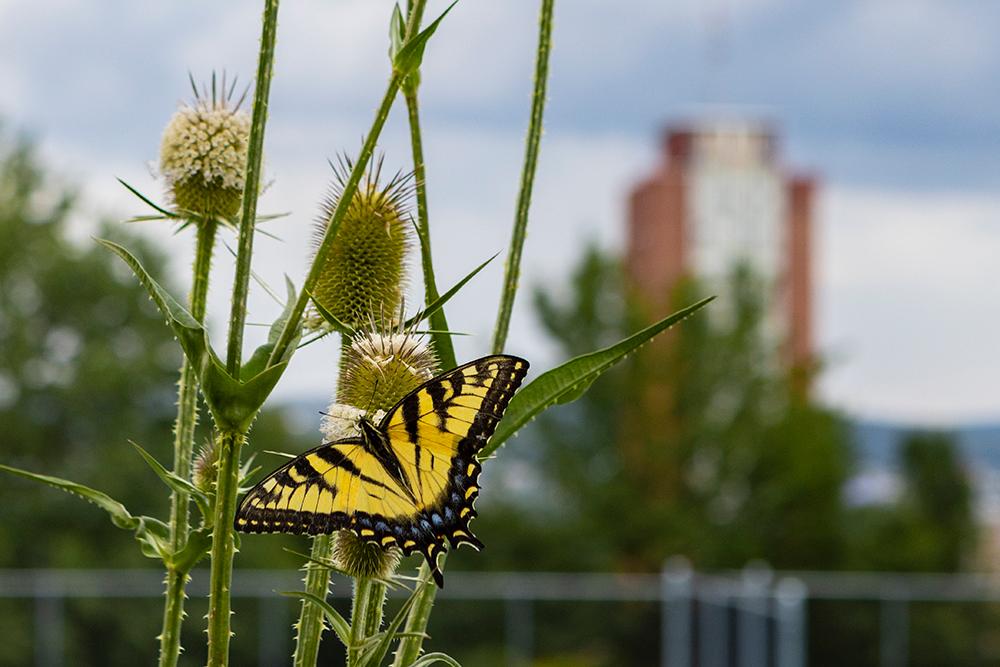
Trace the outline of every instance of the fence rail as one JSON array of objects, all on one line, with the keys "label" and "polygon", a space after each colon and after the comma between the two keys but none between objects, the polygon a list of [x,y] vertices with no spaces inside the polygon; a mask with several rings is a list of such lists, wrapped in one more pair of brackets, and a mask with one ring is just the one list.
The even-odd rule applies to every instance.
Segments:
[{"label": "fence rail", "polygon": [[[509,664],[528,664],[533,654],[534,603],[545,601],[643,601],[661,605],[661,663],[663,667],[805,667],[808,644],[806,614],[809,600],[869,601],[880,603],[880,654],[882,667],[901,667],[907,664],[909,603],[914,602],[1000,602],[1000,576],[989,574],[902,574],[849,572],[773,571],[764,566],[750,566],[740,571],[701,573],[695,571],[681,558],[669,559],[660,574],[556,573],[448,573],[448,586],[438,595],[441,599],[499,601],[505,603],[505,642]],[[34,600],[36,664],[55,667],[63,664],[64,600],[83,598],[156,598],[162,595],[162,573],[155,570],[0,570],[0,597]],[[261,664],[271,664],[285,638],[276,635],[283,625],[275,622],[277,592],[301,588],[300,574],[292,571],[235,570],[232,593],[235,598],[255,598],[261,608],[258,651]],[[187,591],[192,597],[208,595],[208,572],[195,571]],[[350,597],[350,585],[334,585],[331,597]]]}]

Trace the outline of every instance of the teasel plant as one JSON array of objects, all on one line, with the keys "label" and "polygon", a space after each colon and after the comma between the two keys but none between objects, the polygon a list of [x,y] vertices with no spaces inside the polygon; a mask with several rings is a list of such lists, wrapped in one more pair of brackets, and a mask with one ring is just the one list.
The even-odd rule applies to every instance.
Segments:
[{"label": "teasel plant", "polygon": [[[193,288],[186,305],[169,293],[126,247],[99,240],[131,268],[170,327],[185,357],[179,383],[173,471],[136,444],[137,452],[171,491],[171,511],[167,521],[133,513],[107,494],[77,482],[1,465],[1,470],[75,494],[105,510],[115,525],[133,533],[144,555],[163,561],[168,576],[159,664],[177,664],[185,585],[192,567],[209,557],[208,666],[227,666],[231,636],[231,584],[236,543],[233,525],[238,495],[255,473],[244,452],[254,420],[300,348],[337,333],[342,351],[335,398],[321,425],[328,439],[349,431],[362,413],[372,418],[433,373],[457,367],[443,306],[488,263],[488,259],[441,295],[434,274],[419,103],[422,55],[454,4],[426,27],[421,26],[427,0],[410,0],[405,9],[396,6],[389,18],[389,77],[358,155],[338,162],[335,191],[325,204],[312,259],[300,288],[288,281],[285,308],[270,327],[267,340],[244,359],[242,354],[256,225],[269,217],[257,213],[280,0],[264,0],[258,62],[248,123],[232,84],[204,88],[190,105],[179,110],[164,133],[160,167],[169,192],[164,205],[122,183],[154,212],[132,220],[168,219],[196,230]],[[315,665],[323,629],[329,625],[345,646],[351,667],[371,667],[391,661],[396,667],[459,663],[443,653],[424,653],[423,644],[436,593],[426,562],[412,578],[398,573],[398,554],[342,533],[314,538],[307,565],[296,639],[295,665]],[[514,397],[479,459],[488,459],[526,423],[548,408],[575,400],[603,373],[664,330],[708,304],[708,298],[668,316],[613,345],[567,361],[531,380]],[[555,0],[541,0],[534,84],[522,172],[492,348],[494,352],[504,351],[517,287],[540,148]],[[231,228],[236,235],[235,266],[225,350],[216,353],[205,325],[205,299],[218,227]],[[380,163],[372,163],[378,140],[395,101],[401,95],[406,103],[413,164],[412,182],[405,173],[380,185]],[[414,245],[420,252],[424,307],[407,319],[402,304],[406,255]],[[361,246],[381,252],[383,270],[357,277],[348,301],[335,272],[345,275]],[[327,601],[331,571],[353,579],[352,615],[346,620]],[[213,435],[192,465],[193,436],[199,393],[212,418]],[[410,591],[396,614],[386,623],[382,612],[389,587]],[[377,233],[351,227],[371,208],[381,211]],[[190,528],[189,504],[193,501],[201,517],[198,528]],[[407,204],[411,186],[416,202],[416,220],[411,222]],[[386,378],[369,395],[376,366]]]}]

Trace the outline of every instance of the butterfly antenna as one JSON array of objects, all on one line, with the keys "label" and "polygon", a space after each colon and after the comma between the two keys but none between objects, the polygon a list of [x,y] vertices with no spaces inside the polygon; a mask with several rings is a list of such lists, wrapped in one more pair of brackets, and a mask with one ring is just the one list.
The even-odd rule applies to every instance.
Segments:
[{"label": "butterfly antenna", "polygon": [[374,405],[378,387],[378,378],[376,377],[374,382],[372,394],[370,398],[367,406],[365,412],[367,414],[371,413],[371,409]]}]

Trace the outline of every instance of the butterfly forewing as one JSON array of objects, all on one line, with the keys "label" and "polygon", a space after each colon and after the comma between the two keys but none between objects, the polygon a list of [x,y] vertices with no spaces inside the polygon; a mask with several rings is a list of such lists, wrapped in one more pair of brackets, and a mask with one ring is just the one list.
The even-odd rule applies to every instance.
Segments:
[{"label": "butterfly forewing", "polygon": [[248,493],[242,502],[235,526],[244,532],[284,532],[320,534],[351,526],[351,514],[360,512],[371,515],[378,514],[389,517],[403,517],[414,514],[415,508],[408,496],[365,448],[359,438],[323,445],[296,458],[269,476]]},{"label": "butterfly forewing", "polygon": [[[418,501],[428,507],[436,505],[447,486],[437,483],[442,479],[462,482],[461,477],[469,475],[468,465],[476,463],[474,456],[486,445],[511,397],[525,375],[528,365],[523,359],[499,355],[481,359],[436,377],[408,395],[385,416],[381,425],[415,489],[419,489]],[[454,466],[458,479],[449,474]]]},{"label": "butterfly forewing", "polygon": [[366,423],[366,437],[326,444],[302,455],[270,475],[245,497],[236,518],[236,528],[248,532],[328,533],[344,528],[384,547],[398,546],[407,554],[419,550],[427,560],[439,586],[444,582],[435,562],[444,542],[482,546],[468,526],[474,516],[480,468],[476,455],[486,445],[509,402],[527,372],[529,362],[509,355],[488,356],[435,377],[404,397],[376,427]]}]

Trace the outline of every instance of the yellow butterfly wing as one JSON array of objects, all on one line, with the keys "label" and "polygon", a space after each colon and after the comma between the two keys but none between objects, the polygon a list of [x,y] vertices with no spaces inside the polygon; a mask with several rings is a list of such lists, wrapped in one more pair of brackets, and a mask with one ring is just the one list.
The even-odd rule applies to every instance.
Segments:
[{"label": "yellow butterfly wing", "polygon": [[383,547],[398,546],[406,555],[419,550],[425,557],[439,586],[444,582],[435,560],[446,539],[453,547],[464,543],[479,548],[483,545],[472,533],[468,522],[475,517],[474,502],[479,493],[478,480],[481,467],[476,457],[491,437],[510,400],[530,366],[526,360],[504,354],[481,358],[433,378],[406,396],[389,411],[378,426],[362,423],[363,437],[325,444],[294,459],[257,485],[244,499],[236,517],[236,529],[246,532],[286,532],[318,534],[345,528]]},{"label": "yellow butterfly wing", "polygon": [[360,437],[322,445],[297,457],[267,477],[245,496],[236,517],[235,527],[242,532],[278,532],[324,534],[356,525],[358,514],[401,519],[414,514],[416,509],[408,493],[386,471]]}]

